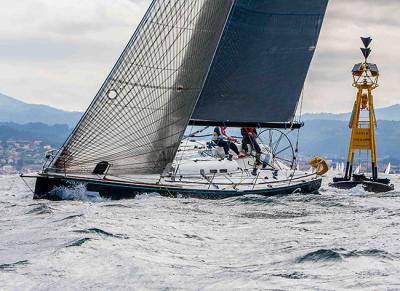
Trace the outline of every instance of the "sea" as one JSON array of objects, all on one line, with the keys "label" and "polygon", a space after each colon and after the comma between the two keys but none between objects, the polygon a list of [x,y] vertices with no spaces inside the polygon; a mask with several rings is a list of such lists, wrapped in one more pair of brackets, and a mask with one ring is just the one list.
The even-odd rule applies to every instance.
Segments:
[{"label": "sea", "polygon": [[[81,189],[67,193],[69,201],[52,202],[32,199],[31,184],[26,185],[18,176],[0,176],[0,290],[400,290],[400,191],[395,191],[384,194],[370,194],[357,187],[350,191],[336,190],[327,186],[331,177],[326,177],[319,194],[293,195],[269,198],[258,196],[248,196],[219,200],[179,199],[165,198],[151,192],[131,200],[111,201],[87,194]],[[395,186],[400,190],[400,176],[391,175]]]}]

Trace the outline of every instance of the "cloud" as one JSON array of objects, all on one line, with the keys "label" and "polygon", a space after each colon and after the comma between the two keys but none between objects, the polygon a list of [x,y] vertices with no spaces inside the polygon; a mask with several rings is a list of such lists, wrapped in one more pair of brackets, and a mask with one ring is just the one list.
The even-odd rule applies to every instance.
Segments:
[{"label": "cloud", "polygon": [[[43,103],[70,110],[84,110],[91,101],[134,31],[151,0],[17,0],[4,3],[0,12],[0,92],[34,103]],[[400,78],[400,72],[396,66],[400,49],[400,35],[397,30],[400,25],[400,0],[330,0],[319,43],[305,86],[304,112],[341,112],[350,110],[356,94],[351,86],[352,79],[350,71],[353,65],[362,60],[359,49],[361,45],[360,36],[369,35],[373,37],[371,61],[377,63],[381,71],[381,87],[376,90],[376,105],[383,106],[399,103],[397,83]]]},{"label": "cloud", "polygon": [[370,61],[378,64],[381,72],[380,86],[375,92],[375,102],[378,107],[399,103],[399,95],[397,91],[397,83],[400,78],[400,73],[396,66],[399,57],[397,52],[400,51],[400,36],[397,31],[400,24],[398,16],[400,12],[400,1],[394,0],[384,0],[380,1],[368,0],[331,0],[327,12],[316,53],[305,86],[305,96],[304,107],[307,112],[339,112],[350,111],[355,100],[355,91],[351,85],[352,81],[351,70],[354,64],[363,60],[362,55],[359,49],[362,45],[359,36],[371,36],[373,40]]},{"label": "cloud", "polygon": [[56,1],[48,0],[21,0],[9,1],[0,11],[0,91],[28,102],[49,104],[53,106],[70,110],[84,110],[94,96],[134,31],[149,4],[148,0],[131,1],[127,0],[60,0]]}]

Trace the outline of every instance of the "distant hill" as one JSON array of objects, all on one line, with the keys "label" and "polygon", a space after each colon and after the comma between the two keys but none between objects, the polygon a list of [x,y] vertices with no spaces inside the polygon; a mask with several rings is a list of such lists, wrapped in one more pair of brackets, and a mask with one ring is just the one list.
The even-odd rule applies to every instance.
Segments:
[{"label": "distant hill", "polygon": [[[299,142],[299,146],[300,154],[310,157],[317,155],[323,156],[328,159],[345,159],[347,154],[350,131],[346,121],[332,120],[308,120],[301,132]],[[56,147],[61,146],[72,130],[66,125],[48,125],[40,123],[31,123],[22,125],[14,123],[0,123],[0,141],[12,140],[23,141],[30,141],[39,140]],[[400,164],[400,121],[380,121],[379,126],[376,132],[377,136],[377,142],[378,156],[380,160],[390,161],[394,164]],[[238,131],[234,129],[228,129],[230,134],[235,135],[239,135]]]},{"label": "distant hill", "polygon": [[[0,93],[0,122],[12,122],[22,124],[38,122],[39,123],[43,123],[51,125],[60,124],[68,124],[69,128],[73,128],[79,120],[83,113],[81,112],[68,112],[45,105],[29,104],[18,100],[14,98]],[[311,120],[333,120],[348,121],[350,117],[350,113],[342,113],[338,114],[330,113],[307,113],[302,116],[302,120],[306,121]],[[376,109],[376,115],[378,120],[400,121],[400,104],[399,104],[388,107]]]},{"label": "distant hill", "polygon": [[[301,131],[300,138],[300,152],[306,156],[320,155],[330,159],[345,159],[347,154],[350,132],[347,121],[333,120],[308,120]],[[381,159],[394,160],[400,160],[400,121],[391,121],[381,120],[376,131],[378,157]]]},{"label": "distant hill", "polygon": [[79,120],[82,115],[82,112],[68,112],[50,107],[51,106],[42,105],[30,104],[23,102],[11,97],[4,95],[0,93],[0,122],[12,122],[20,124],[31,123],[42,123],[50,125],[61,124],[67,124],[70,128],[74,127]]},{"label": "distant hill", "polygon": [[[348,127],[347,121],[333,120],[310,120],[305,122],[305,126],[301,131],[299,141],[299,146],[300,154],[310,157],[317,155],[323,156],[328,159],[345,159],[347,154],[350,131]],[[30,141],[39,140],[56,147],[60,146],[66,139],[72,130],[66,125],[48,125],[40,123],[29,123],[24,125],[13,123],[0,123],[0,141],[12,140],[23,141]],[[377,136],[377,146],[379,159],[390,161],[394,164],[400,164],[400,121],[380,121],[376,132]],[[234,129],[228,129],[230,134],[235,135],[239,135],[239,131]]]},{"label": "distant hill", "polygon": [[[300,139],[300,152],[306,156],[320,155],[330,159],[346,159],[351,130],[347,127],[351,113],[334,114],[330,113],[309,113],[302,115],[305,125],[301,132]],[[378,121],[378,127],[376,131],[378,158],[382,160],[390,161],[399,165],[400,155],[400,105],[394,105],[389,107],[376,109],[376,114]]]},{"label": "distant hill", "polygon": [[23,141],[29,141],[40,140],[53,146],[60,146],[65,140],[71,132],[70,128],[66,124],[62,125],[48,125],[41,123],[29,123],[24,125],[13,123],[0,123],[0,141],[12,140]]},{"label": "distant hill", "polygon": [[[378,120],[400,121],[400,104],[396,104],[398,105],[395,105],[383,108],[379,108],[375,110],[376,116]],[[339,114],[327,113],[308,113],[303,115],[302,119],[306,121],[307,120],[334,120],[349,121],[351,113],[343,113]]]},{"label": "distant hill", "polygon": [[[34,105],[25,103],[4,95],[0,94],[0,140],[14,139],[21,140],[42,140],[53,145],[61,145],[68,136],[72,128],[77,122],[83,113],[77,112],[67,112],[43,105]],[[307,156],[319,155],[331,159],[344,159],[347,153],[350,131],[348,127],[348,121],[350,113],[337,114],[323,113],[305,114],[303,118],[306,126],[301,130],[300,141],[300,153]],[[396,105],[385,108],[376,109],[376,115],[379,120],[377,132],[377,140],[378,154],[381,159],[400,162],[400,105]],[[240,134],[231,128],[232,134]]]}]

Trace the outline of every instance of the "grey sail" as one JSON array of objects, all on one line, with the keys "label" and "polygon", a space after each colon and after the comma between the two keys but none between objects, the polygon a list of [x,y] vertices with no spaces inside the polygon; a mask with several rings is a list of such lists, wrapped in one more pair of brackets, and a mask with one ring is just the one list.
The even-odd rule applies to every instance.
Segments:
[{"label": "grey sail", "polygon": [[192,117],[191,124],[223,124],[233,126],[252,126],[275,127],[292,122],[307,73],[316,47],[328,0],[237,0],[233,7],[204,88]]},{"label": "grey sail", "polygon": [[99,164],[108,165],[108,174],[116,176],[128,174],[161,173],[168,163],[172,162],[175,156],[184,132],[199,96],[214,56],[226,22],[233,4],[233,0],[154,0],[152,4],[115,66],[72,134],[63,146],[46,171],[72,174],[91,174]]}]

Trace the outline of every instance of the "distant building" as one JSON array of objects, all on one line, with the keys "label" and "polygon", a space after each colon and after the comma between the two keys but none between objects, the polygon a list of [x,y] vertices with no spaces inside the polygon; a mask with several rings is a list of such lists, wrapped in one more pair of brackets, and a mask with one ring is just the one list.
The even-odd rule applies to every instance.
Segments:
[{"label": "distant building", "polygon": [[17,172],[16,168],[15,167],[10,165],[5,165],[7,166],[3,166],[1,169],[0,173],[3,174],[16,174]]}]

